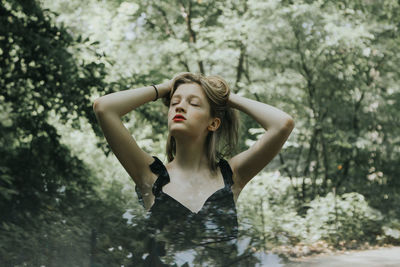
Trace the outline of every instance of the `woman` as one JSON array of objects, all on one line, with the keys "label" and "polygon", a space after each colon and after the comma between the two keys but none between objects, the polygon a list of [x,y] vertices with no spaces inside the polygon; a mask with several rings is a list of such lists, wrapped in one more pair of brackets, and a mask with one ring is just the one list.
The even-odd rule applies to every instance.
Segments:
[{"label": "woman", "polygon": [[[239,258],[235,242],[237,238],[237,219],[235,206],[239,195],[246,184],[269,163],[280,150],[294,128],[293,119],[286,113],[272,106],[237,95],[231,92],[227,83],[222,77],[185,72],[178,74],[171,80],[165,83],[117,92],[101,97],[94,102],[94,111],[109,144],[118,159],[134,181],[140,201],[149,214],[149,225],[148,230],[151,236],[148,249],[149,255],[145,261],[148,266],[163,266],[162,255],[170,263],[179,260],[164,256],[172,251],[176,255],[184,251],[191,251],[196,255],[191,261],[198,264],[216,265],[220,266],[236,264]],[[168,107],[168,134],[167,147],[168,163],[164,165],[157,157],[148,154],[140,148],[122,123],[120,118],[132,110],[152,100],[156,101],[160,96]],[[248,149],[231,157],[237,140],[238,118],[238,110],[243,111],[257,121],[266,131],[262,137]],[[229,154],[228,160],[223,158]]]}]

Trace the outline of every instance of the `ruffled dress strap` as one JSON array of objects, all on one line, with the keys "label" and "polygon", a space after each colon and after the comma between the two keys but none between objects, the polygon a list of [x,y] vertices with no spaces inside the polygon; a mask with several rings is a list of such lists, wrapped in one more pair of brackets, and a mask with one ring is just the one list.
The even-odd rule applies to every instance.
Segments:
[{"label": "ruffled dress strap", "polygon": [[219,164],[221,171],[222,172],[225,185],[225,186],[229,186],[229,189],[234,183],[232,178],[233,172],[229,164],[225,159],[221,158],[219,162]]},{"label": "ruffled dress strap", "polygon": [[151,164],[149,165],[152,172],[158,175],[158,177],[154,183],[152,187],[152,191],[154,195],[154,196],[158,197],[160,194],[163,186],[170,182],[170,179],[166,168],[164,164],[155,156],[152,157],[156,160]]},{"label": "ruffled dress strap", "polygon": [[[155,159],[149,166],[151,171],[156,174],[158,175],[158,177],[154,183],[152,187],[152,191],[154,195],[154,196],[158,197],[161,193],[162,188],[165,184],[169,183],[170,179],[166,168],[159,158],[155,157],[157,156],[151,156]],[[135,186],[135,190],[139,200],[139,202],[144,208],[144,203],[142,195],[137,186],[136,184]]]}]

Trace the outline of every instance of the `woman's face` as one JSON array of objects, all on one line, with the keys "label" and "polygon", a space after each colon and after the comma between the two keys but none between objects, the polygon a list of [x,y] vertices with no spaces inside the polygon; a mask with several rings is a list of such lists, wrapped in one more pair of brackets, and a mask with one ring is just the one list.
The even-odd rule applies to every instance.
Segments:
[{"label": "woman's face", "polygon": [[[210,105],[207,100],[207,98],[201,86],[196,83],[186,83],[178,86],[171,99],[168,114],[168,129],[171,133],[171,135],[176,137],[180,135],[198,137],[203,134],[206,136],[208,132],[208,127],[212,120],[210,116]],[[184,119],[173,119],[177,115],[182,115]]]}]

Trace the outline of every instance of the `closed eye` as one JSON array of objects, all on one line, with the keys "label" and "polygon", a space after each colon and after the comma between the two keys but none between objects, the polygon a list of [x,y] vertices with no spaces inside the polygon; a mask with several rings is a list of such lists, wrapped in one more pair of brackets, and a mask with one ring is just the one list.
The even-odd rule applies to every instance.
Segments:
[{"label": "closed eye", "polygon": [[[171,103],[171,106],[173,106],[177,104],[178,103]],[[199,105],[191,103],[191,105],[195,106],[199,106]]]}]

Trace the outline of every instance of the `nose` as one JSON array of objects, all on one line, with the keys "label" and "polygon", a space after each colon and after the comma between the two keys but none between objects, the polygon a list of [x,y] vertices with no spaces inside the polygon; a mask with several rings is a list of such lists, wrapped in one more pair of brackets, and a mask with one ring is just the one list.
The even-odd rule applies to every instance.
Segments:
[{"label": "nose", "polygon": [[185,104],[182,103],[185,101],[181,101],[175,105],[175,110],[176,112],[180,111],[181,112],[185,112]]},{"label": "nose", "polygon": [[184,112],[184,108],[183,108],[179,106],[178,105],[175,109],[175,110],[177,113],[180,112]]}]

